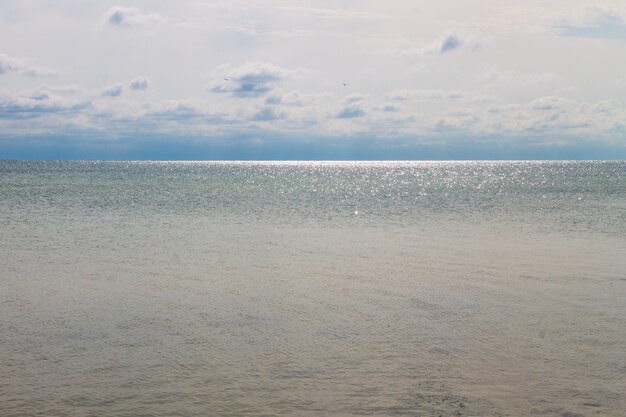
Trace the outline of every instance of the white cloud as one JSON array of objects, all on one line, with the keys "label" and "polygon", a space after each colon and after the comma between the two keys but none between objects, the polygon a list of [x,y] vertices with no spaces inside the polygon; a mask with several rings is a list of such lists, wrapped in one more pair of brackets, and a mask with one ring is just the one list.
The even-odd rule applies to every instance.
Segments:
[{"label": "white cloud", "polygon": [[251,120],[256,121],[270,121],[282,119],[286,119],[286,113],[277,110],[271,107],[263,107],[251,117]]},{"label": "white cloud", "polygon": [[281,104],[283,103],[283,99],[282,95],[277,94],[273,94],[265,99],[265,104],[270,105],[274,105]]},{"label": "white cloud", "polygon": [[613,2],[613,7],[597,4],[588,4],[578,1],[560,2],[542,2],[541,6],[534,5],[538,2],[527,2],[516,4],[503,2],[490,13],[484,13],[480,16],[464,20],[451,22],[457,27],[465,27],[469,30],[480,30],[507,36],[517,33],[539,35],[599,38],[610,39],[626,39],[626,8],[618,2]]},{"label": "white cloud", "polygon": [[501,86],[509,86],[513,85],[521,87],[533,87],[552,84],[555,84],[563,82],[563,78],[557,74],[553,73],[544,73],[532,74],[522,73],[515,71],[501,71],[493,68],[486,71],[482,74],[483,79],[489,83],[493,84],[497,84]]},{"label": "white cloud", "polygon": [[481,42],[476,36],[466,33],[453,30],[448,30],[442,34],[439,40],[433,42],[418,48],[410,48],[403,51],[403,55],[414,55],[418,56],[446,54],[460,49],[475,50],[481,46]]},{"label": "white cloud", "polygon": [[58,94],[51,90],[43,88],[35,90],[26,91],[19,93],[0,95],[0,119],[17,120],[36,118],[52,115],[58,115],[68,117],[72,117],[79,115],[91,105],[90,101],[84,99],[79,97],[70,97]]},{"label": "white cloud", "polygon": [[445,133],[455,131],[467,132],[470,127],[480,119],[473,117],[447,117],[447,116],[439,119],[435,124],[433,128],[436,131]]},{"label": "white cloud", "polygon": [[400,107],[394,104],[390,103],[386,103],[381,106],[376,108],[376,110],[382,111],[385,112],[398,112],[400,109]]},{"label": "white cloud", "polygon": [[[321,137],[338,133],[376,135],[380,137],[396,138],[402,135],[417,135],[421,137],[445,141],[453,135],[478,136],[483,135],[557,135],[564,132],[577,135],[614,131],[616,124],[625,119],[624,108],[616,100],[605,100],[588,104],[557,96],[545,96],[521,105],[503,101],[500,106],[478,99],[479,93],[419,90],[415,97],[429,97],[425,107],[416,107],[412,101],[386,102],[387,94],[343,97],[324,95],[306,103],[292,106],[287,114],[283,109],[284,103],[262,104],[257,100],[220,100],[195,98],[147,102],[139,102],[121,97],[113,101],[100,95],[98,90],[83,90],[70,86],[55,88],[43,87],[0,99],[0,127],[10,125],[19,130],[20,120],[29,119],[35,126],[49,132],[61,132],[64,126],[80,125],[84,129],[93,129],[101,134],[114,135],[127,131],[160,134],[176,134],[195,135],[207,133],[225,135],[253,132],[262,125],[267,134],[305,131],[309,134]],[[292,93],[280,93],[281,98]],[[328,108],[338,109],[329,114]],[[448,97],[457,97],[451,102]]]},{"label": "white cloud", "polygon": [[591,106],[591,111],[595,113],[610,114],[614,114],[615,112],[624,108],[621,102],[612,98],[611,100],[602,100],[595,103]]},{"label": "white cloud", "polygon": [[124,86],[121,84],[115,84],[105,88],[102,93],[102,96],[111,97],[117,97],[121,95],[123,91]]},{"label": "white cloud", "polygon": [[208,118],[220,118],[224,116],[223,114],[217,114],[207,101],[199,99],[185,99],[183,100],[168,100],[155,103],[148,108],[146,115],[153,119],[167,120],[169,122],[182,122],[186,123],[192,120],[200,120]]},{"label": "white cloud", "polygon": [[304,71],[300,69],[294,70],[288,70],[268,62],[247,62],[241,66],[234,68],[227,65],[217,67],[213,74],[216,78],[209,86],[210,91],[217,93],[230,93],[237,96],[254,96],[264,94],[272,90],[275,85],[280,82],[289,79]]},{"label": "white cloud", "polygon": [[263,101],[268,105],[275,105],[279,104],[285,106],[294,106],[299,107],[311,105],[317,101],[327,97],[323,94],[305,93],[297,91],[284,92],[280,90],[275,90]]},{"label": "white cloud", "polygon": [[531,104],[531,107],[536,110],[555,110],[564,108],[564,107],[569,105],[573,102],[566,98],[554,96],[546,96],[534,100]]},{"label": "white cloud", "polygon": [[12,72],[18,72],[22,70],[23,66],[22,62],[20,60],[11,57],[4,54],[0,54],[0,74],[6,74]]},{"label": "white cloud", "polygon": [[464,98],[468,96],[467,92],[456,90],[426,89],[428,90],[396,90],[386,94],[386,98],[393,101],[416,100],[455,100]]},{"label": "white cloud", "polygon": [[167,19],[155,13],[145,12],[135,7],[128,7],[116,6],[109,9],[104,15],[104,21],[106,25],[114,27],[147,27],[156,25],[161,23],[165,23]]},{"label": "white cloud", "polygon": [[363,20],[376,22],[382,20],[390,19],[391,17],[380,13],[362,12],[347,9],[303,7],[295,7],[291,6],[280,9],[283,11],[289,16],[293,17],[294,16],[309,17],[322,20],[331,20],[344,21]]},{"label": "white cloud", "polygon": [[503,3],[494,9],[492,13],[482,13],[478,16],[472,18],[457,22],[457,27],[467,27],[474,30],[478,29],[486,32],[510,35],[512,33],[521,33],[544,34],[549,26],[553,24],[563,17],[563,12],[557,9],[539,6],[535,6],[531,4],[515,5]]},{"label": "white cloud", "polygon": [[227,69],[226,74],[235,81],[241,83],[249,83],[260,84],[281,81],[292,77],[300,71],[296,70],[288,70],[273,64],[264,62],[248,62],[241,66],[233,69]]},{"label": "white cloud", "polygon": [[367,97],[365,95],[359,94],[353,94],[351,95],[350,95],[344,99],[344,103],[345,105],[349,105],[353,103],[365,101]]},{"label": "white cloud", "polygon": [[614,10],[605,6],[593,4],[583,6],[583,7],[577,18],[571,18],[562,23],[556,25],[559,34],[566,36],[582,37],[603,38],[626,39],[626,22],[623,16]]},{"label": "white cloud", "polygon": [[53,77],[59,74],[58,72],[53,70],[39,67],[28,63],[23,60],[0,53],[0,74],[16,73],[22,75],[32,77]]},{"label": "white cloud", "polygon": [[139,91],[147,90],[149,86],[149,80],[146,78],[140,77],[133,80],[129,83],[129,88],[132,90],[141,90]]},{"label": "white cloud", "polygon": [[366,112],[362,105],[357,103],[353,103],[345,106],[335,115],[336,118],[341,119],[346,119],[359,118],[365,116]]}]

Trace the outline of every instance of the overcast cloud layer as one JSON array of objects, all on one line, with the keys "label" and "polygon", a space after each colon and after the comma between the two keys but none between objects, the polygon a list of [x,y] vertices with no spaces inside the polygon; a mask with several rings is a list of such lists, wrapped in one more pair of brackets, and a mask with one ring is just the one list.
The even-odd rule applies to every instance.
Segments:
[{"label": "overcast cloud layer", "polygon": [[0,158],[256,159],[626,159],[626,4],[622,1],[583,2],[567,0],[539,1],[474,0],[410,1],[241,0],[172,2],[159,0],[126,2],[62,0],[54,1],[8,0],[0,2]]}]

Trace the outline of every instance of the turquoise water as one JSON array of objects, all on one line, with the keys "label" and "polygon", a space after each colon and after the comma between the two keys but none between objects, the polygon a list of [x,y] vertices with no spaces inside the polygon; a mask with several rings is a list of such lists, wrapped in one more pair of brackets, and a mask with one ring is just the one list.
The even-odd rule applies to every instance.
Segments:
[{"label": "turquoise water", "polygon": [[556,416],[623,415],[626,399],[626,162],[30,162],[0,161],[0,416],[47,415],[316,416],[393,415]]}]

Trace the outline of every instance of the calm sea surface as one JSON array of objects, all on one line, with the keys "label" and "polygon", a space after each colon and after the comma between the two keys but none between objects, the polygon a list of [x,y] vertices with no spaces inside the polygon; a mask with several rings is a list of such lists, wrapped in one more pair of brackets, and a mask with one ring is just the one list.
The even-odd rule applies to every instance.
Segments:
[{"label": "calm sea surface", "polygon": [[0,162],[0,416],[561,416],[626,416],[626,162],[322,162]]}]

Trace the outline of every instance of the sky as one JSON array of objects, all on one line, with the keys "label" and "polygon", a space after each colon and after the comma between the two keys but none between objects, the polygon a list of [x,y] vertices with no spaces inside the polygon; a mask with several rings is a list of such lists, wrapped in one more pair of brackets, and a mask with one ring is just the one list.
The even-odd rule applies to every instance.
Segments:
[{"label": "sky", "polygon": [[572,0],[435,0],[327,0],[119,1],[91,0],[0,0],[0,159],[305,159],[626,159],[626,3],[622,0],[591,3]]}]

